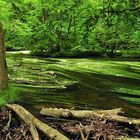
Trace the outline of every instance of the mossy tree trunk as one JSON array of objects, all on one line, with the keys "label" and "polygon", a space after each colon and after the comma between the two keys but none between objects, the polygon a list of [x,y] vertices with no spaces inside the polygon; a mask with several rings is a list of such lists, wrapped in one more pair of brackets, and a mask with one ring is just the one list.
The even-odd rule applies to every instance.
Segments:
[{"label": "mossy tree trunk", "polygon": [[6,62],[6,53],[5,55],[6,52],[4,46],[4,36],[3,27],[1,23],[0,24],[0,91],[2,91],[6,89],[7,89],[8,85],[8,76]]}]

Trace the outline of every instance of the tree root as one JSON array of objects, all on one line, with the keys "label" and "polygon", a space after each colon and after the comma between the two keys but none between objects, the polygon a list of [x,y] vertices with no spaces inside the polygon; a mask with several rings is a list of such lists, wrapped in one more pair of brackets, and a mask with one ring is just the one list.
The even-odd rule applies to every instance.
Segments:
[{"label": "tree root", "polygon": [[35,117],[29,112],[25,109],[19,105],[15,104],[7,104],[7,108],[8,107],[14,111],[26,124],[30,126],[30,131],[33,138],[33,140],[39,140],[39,136],[36,128],[37,128],[43,132],[45,134],[51,139],[56,140],[70,140],[62,134],[60,132],[44,123]]},{"label": "tree root", "polygon": [[[63,117],[68,118],[66,117],[81,118],[91,118],[95,116],[104,118],[105,119],[110,120],[114,120],[118,122],[129,123],[129,124],[140,125],[140,119],[129,118],[127,117],[117,115],[120,113],[123,113],[121,108],[109,110],[94,111],[88,110],[78,110],[62,109],[44,108],[43,108],[40,113],[43,115],[57,117]],[[14,111],[26,124],[30,127],[29,130],[32,136],[33,140],[38,140],[40,139],[39,136],[37,129],[41,130],[44,134],[52,140],[70,140],[62,134],[60,132],[44,123],[35,117],[29,112],[21,106],[16,104],[7,104],[7,108],[8,107]],[[81,136],[82,140],[87,140],[90,132],[87,133],[85,137],[81,130]],[[120,140],[137,140],[137,138],[126,138],[121,137],[117,139]],[[9,117],[8,127],[10,125],[11,119],[11,114]]]},{"label": "tree root", "polygon": [[108,115],[105,117],[109,120],[114,120],[118,122],[127,123],[129,124],[140,125],[140,119],[131,118],[117,115],[113,114],[112,115]]},{"label": "tree root", "polygon": [[7,130],[8,129],[10,128],[10,124],[12,119],[12,115],[10,110],[9,115],[9,120],[6,126]]},{"label": "tree root", "polygon": [[58,117],[62,117],[67,118],[67,117],[80,118],[90,118],[94,116],[103,117],[109,114],[113,114],[115,115],[119,113],[122,113],[122,109],[120,108],[109,110],[96,111],[88,110],[79,110],[63,109],[59,109],[47,108],[43,108],[40,112],[40,114],[48,116]]},{"label": "tree root", "polygon": [[126,123],[131,124],[140,125],[140,119],[136,119],[122,116],[117,115],[120,113],[122,113],[121,108],[116,109],[99,111],[83,110],[77,110],[63,109],[59,109],[47,108],[43,108],[40,112],[41,114],[46,116],[61,117],[67,117],[82,118],[90,118],[94,116],[105,118],[109,120],[114,120],[118,122]]}]

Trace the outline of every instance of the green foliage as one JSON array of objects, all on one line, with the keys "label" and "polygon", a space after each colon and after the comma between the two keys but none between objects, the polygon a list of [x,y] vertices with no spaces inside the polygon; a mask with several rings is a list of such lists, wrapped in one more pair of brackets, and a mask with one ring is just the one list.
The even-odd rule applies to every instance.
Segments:
[{"label": "green foliage", "polygon": [[[59,54],[71,54],[87,52],[93,52],[90,54],[98,53],[107,54],[112,56],[119,51],[124,52],[124,50],[128,52],[132,51],[132,55],[135,56],[134,50],[140,47],[140,21],[139,8],[140,4],[138,0],[134,1],[130,0],[125,1],[113,0],[108,1],[106,0],[103,1],[97,0],[96,1],[90,0],[85,1],[83,0],[74,1],[76,0],[56,0],[58,1],[50,0],[47,1],[43,0],[25,0],[21,1],[17,0],[10,1],[6,0],[1,0],[0,5],[1,10],[0,13],[0,21],[3,22],[5,28],[6,44],[7,49],[13,49],[17,50],[22,49],[30,49],[33,54],[52,56]],[[140,57],[138,53],[137,57]]]}]

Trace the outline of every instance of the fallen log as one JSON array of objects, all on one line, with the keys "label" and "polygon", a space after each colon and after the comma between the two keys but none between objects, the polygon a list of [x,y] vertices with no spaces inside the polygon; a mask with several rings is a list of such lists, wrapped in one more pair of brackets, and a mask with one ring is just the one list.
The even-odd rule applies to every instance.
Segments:
[{"label": "fallen log", "polygon": [[91,117],[95,116],[103,118],[110,120],[114,120],[118,122],[128,123],[131,124],[140,125],[140,119],[136,119],[122,116],[120,116],[117,114],[122,113],[121,108],[109,110],[98,111],[86,110],[77,110],[63,109],[59,109],[47,108],[43,108],[40,112],[40,114],[47,116],[58,117],[65,117],[82,118],[93,118]]},{"label": "fallen log", "polygon": [[100,117],[104,117],[106,115],[110,114],[114,114],[114,115],[119,113],[123,113],[121,108],[120,108],[109,110],[94,111],[90,110],[79,110],[63,109],[58,109],[54,108],[56,109],[50,108],[43,108],[40,112],[40,114],[48,116],[57,117],[62,117],[66,118],[64,117],[68,118],[66,117],[81,118],[89,118],[94,116],[95,115]]},{"label": "fallen log", "polygon": [[70,140],[62,134],[60,132],[44,123],[35,117],[29,112],[21,106],[16,104],[7,104],[7,108],[8,107],[14,111],[25,123],[30,126],[30,131],[32,136],[34,140],[39,140],[39,136],[37,131],[36,128],[37,128],[43,132],[45,134],[51,139],[56,140]]}]

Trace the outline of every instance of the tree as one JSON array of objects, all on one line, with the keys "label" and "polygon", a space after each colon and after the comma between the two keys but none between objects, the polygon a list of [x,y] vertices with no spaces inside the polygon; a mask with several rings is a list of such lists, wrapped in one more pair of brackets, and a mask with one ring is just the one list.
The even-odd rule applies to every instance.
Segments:
[{"label": "tree", "polygon": [[2,21],[4,26],[5,36],[5,45],[9,50],[30,49],[33,54],[49,56],[66,55],[77,54],[88,52],[92,52],[87,54],[94,54],[98,53],[102,55],[104,53],[112,55],[116,54],[118,52],[126,50],[127,51],[136,50],[139,46],[140,43],[139,38],[140,31],[139,27],[140,23],[140,3],[136,0],[135,1],[129,0],[125,1],[113,0],[95,0],[97,1],[89,0],[86,1],[82,0],[47,0],[49,1],[41,0],[22,0],[24,1],[16,0],[1,0],[0,5],[0,21]]},{"label": "tree", "polygon": [[4,36],[3,27],[1,23],[0,26],[0,90],[2,91],[6,89],[7,89],[8,85],[8,77],[7,70],[6,61],[5,54],[6,56],[5,51],[6,53],[4,46]]}]

